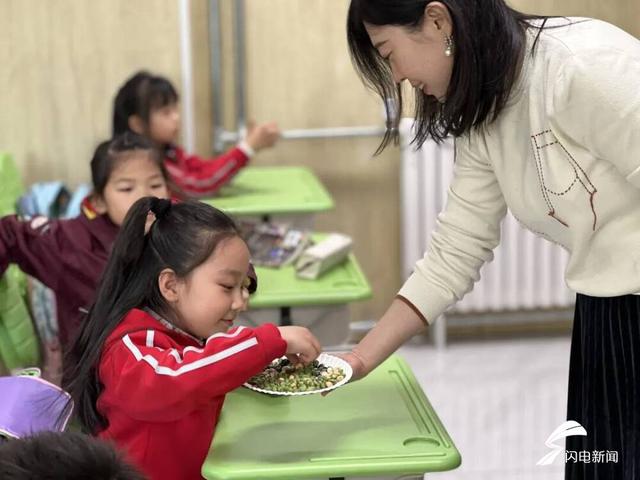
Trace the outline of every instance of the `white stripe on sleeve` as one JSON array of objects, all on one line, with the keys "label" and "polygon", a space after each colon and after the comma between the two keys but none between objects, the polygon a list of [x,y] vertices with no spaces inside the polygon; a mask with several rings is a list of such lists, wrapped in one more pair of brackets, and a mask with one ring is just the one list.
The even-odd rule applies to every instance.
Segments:
[{"label": "white stripe on sleeve", "polygon": [[[232,333],[231,334],[225,333],[220,333],[214,334],[207,338],[205,344],[208,344],[209,341],[216,338],[231,338],[235,337],[239,334],[244,330],[247,328],[243,326],[238,326],[236,330]],[[189,348],[191,347],[186,347]]]},{"label": "white stripe on sleeve", "polygon": [[143,355],[139,349],[132,341],[128,334],[122,338],[123,342],[135,357],[137,361],[143,361],[149,364],[158,375],[178,376],[185,373],[205,367],[223,360],[254,346],[258,344],[257,339],[253,337],[224,350],[208,356],[199,359],[193,362],[184,365],[176,369],[160,365],[157,359],[150,355]]}]

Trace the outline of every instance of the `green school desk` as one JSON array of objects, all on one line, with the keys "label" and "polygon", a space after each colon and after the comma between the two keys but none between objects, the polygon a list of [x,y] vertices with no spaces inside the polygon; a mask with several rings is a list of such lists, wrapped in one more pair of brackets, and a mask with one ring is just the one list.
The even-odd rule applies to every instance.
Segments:
[{"label": "green school desk", "polygon": [[210,451],[202,469],[203,476],[208,479],[225,480],[255,480],[259,479],[290,480],[318,478],[340,478],[356,476],[396,476],[450,470],[459,466],[461,457],[406,362],[395,354],[363,380],[345,386],[324,397],[317,395],[298,397],[272,397],[241,388],[229,394],[225,402]]},{"label": "green school desk", "polygon": [[[312,305],[343,304],[371,297],[371,288],[354,255],[350,254],[345,262],[336,266],[315,280],[301,279],[296,276],[293,264],[278,269],[263,267],[255,267],[259,283],[258,291],[251,299],[250,304],[251,308],[265,308],[286,306],[290,307]],[[318,240],[327,235],[314,234],[313,238]]]},{"label": "green school desk", "polygon": [[311,170],[305,167],[291,166],[250,166],[241,170],[228,185],[222,188],[218,196],[202,200],[234,216],[255,216],[267,219],[273,216],[294,215],[306,215],[329,210],[335,206],[331,196]]}]

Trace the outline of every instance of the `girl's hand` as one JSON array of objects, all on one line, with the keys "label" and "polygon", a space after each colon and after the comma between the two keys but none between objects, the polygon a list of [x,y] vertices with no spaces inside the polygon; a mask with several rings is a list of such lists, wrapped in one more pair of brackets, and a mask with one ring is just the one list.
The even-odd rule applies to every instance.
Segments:
[{"label": "girl's hand", "polygon": [[247,130],[246,142],[253,150],[258,151],[264,148],[271,147],[275,144],[280,137],[280,131],[276,123],[273,122],[257,125],[252,121],[248,121]]},{"label": "girl's hand", "polygon": [[282,337],[287,344],[286,354],[289,359],[295,362],[297,355],[297,360],[307,364],[316,359],[321,352],[321,347],[320,343],[315,337],[307,328],[296,326],[283,326],[278,328]]}]

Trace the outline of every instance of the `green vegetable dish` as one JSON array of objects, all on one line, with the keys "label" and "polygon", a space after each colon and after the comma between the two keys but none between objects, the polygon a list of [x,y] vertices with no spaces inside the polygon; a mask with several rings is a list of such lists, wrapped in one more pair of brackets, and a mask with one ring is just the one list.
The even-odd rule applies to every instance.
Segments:
[{"label": "green vegetable dish", "polygon": [[329,388],[341,381],[345,378],[345,373],[340,367],[332,367],[324,365],[316,360],[306,366],[299,364],[294,365],[286,358],[282,358],[275,361],[262,372],[249,380],[248,383],[253,386],[258,388],[275,392],[287,393],[306,392]]}]

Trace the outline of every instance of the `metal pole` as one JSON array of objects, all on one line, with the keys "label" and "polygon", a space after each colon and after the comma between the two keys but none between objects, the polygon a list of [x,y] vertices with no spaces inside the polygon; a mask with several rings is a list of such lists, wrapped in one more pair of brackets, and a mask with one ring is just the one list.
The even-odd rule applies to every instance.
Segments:
[{"label": "metal pole", "polygon": [[192,152],[195,148],[194,104],[193,101],[194,93],[192,59],[191,30],[190,12],[191,0],[181,0],[179,4],[181,66],[182,88],[182,101],[183,133],[183,141],[187,151]]},{"label": "metal pole", "polygon": [[234,20],[235,40],[234,50],[235,62],[235,75],[236,89],[235,93],[236,111],[236,122],[238,134],[242,134],[245,128],[246,122],[246,105],[245,98],[246,70],[245,65],[246,59],[245,36],[245,4],[244,0],[235,0],[234,3],[235,8],[234,12],[235,16]]},{"label": "metal pole", "polygon": [[211,80],[212,102],[213,120],[212,129],[213,147],[214,153],[221,153],[225,147],[225,142],[221,139],[224,132],[223,120],[223,107],[222,100],[223,96],[222,87],[222,41],[220,11],[220,0],[209,0],[209,40],[211,60]]},{"label": "metal pole", "polygon": [[[286,130],[282,132],[282,138],[288,140],[314,139],[331,138],[375,137],[384,135],[386,130],[384,127],[379,127],[371,126],[369,127],[335,127],[311,129],[296,129]],[[238,132],[223,131],[220,138],[223,143],[232,143],[238,141],[239,137]]]}]

